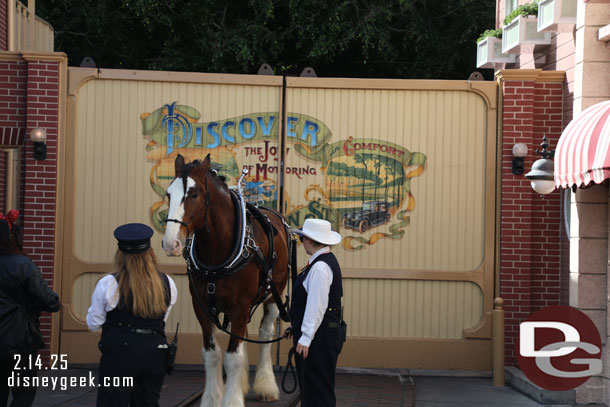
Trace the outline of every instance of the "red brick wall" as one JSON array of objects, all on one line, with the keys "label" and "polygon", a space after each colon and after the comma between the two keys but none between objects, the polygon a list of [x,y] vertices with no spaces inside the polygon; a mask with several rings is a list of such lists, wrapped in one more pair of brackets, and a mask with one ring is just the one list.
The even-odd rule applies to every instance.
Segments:
[{"label": "red brick wall", "polygon": [[[24,249],[41,270],[50,287],[53,287],[54,263],[54,248],[57,172],[57,149],[59,110],[59,61],[21,60],[19,61],[0,61],[0,143],[8,145],[22,146],[21,163],[21,178],[20,221],[24,229]],[[33,144],[26,135],[35,127],[44,127],[47,132],[47,160],[36,161],[33,156]],[[41,327],[46,343],[50,345],[51,321],[50,315],[42,315],[41,320]],[[49,355],[48,345],[43,354]]]},{"label": "red brick wall", "polygon": [[515,342],[518,335],[519,324],[533,312],[545,306],[560,304],[560,244],[559,240],[560,226],[560,195],[558,191],[542,197],[533,191],[527,178],[523,175],[512,175],[512,148],[515,143],[525,143],[529,150],[525,160],[525,173],[529,171],[534,161],[541,157],[535,153],[544,135],[548,138],[551,148],[555,148],[562,129],[563,84],[557,83],[537,83],[533,80],[508,80],[503,82],[502,142],[500,260],[500,295],[504,300],[504,307],[506,314],[506,361],[508,365],[516,365]]},{"label": "red brick wall", "polygon": [[[43,160],[35,160],[33,156],[33,143],[28,139],[24,147],[25,182],[23,227],[26,232],[24,239],[24,245],[30,257],[40,268],[45,278],[52,288],[54,268],[55,226],[57,171],[57,152],[59,101],[59,62],[28,61],[27,100],[27,116],[26,135],[32,128],[41,127],[46,128],[47,136],[47,158]],[[51,330],[51,317],[46,315],[41,318],[41,330],[45,338],[50,338]]]},{"label": "red brick wall", "polygon": [[7,129],[25,129],[26,101],[27,73],[27,65],[25,61],[8,61],[0,60],[0,128],[2,131],[0,134],[2,144],[17,145],[18,140],[11,140],[14,132]]},{"label": "red brick wall", "polygon": [[4,51],[8,50],[8,11],[7,13],[8,1],[0,1],[0,51]]}]

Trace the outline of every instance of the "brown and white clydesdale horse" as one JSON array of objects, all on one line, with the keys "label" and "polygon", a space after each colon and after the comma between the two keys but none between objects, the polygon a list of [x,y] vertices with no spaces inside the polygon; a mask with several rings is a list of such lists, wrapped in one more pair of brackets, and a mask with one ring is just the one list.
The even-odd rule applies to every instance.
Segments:
[{"label": "brown and white clydesdale horse", "polygon": [[[205,386],[201,407],[231,407],[244,405],[244,396],[248,390],[248,362],[243,341],[236,337],[245,337],[250,310],[254,303],[264,300],[264,313],[259,332],[259,340],[269,340],[273,337],[274,323],[279,311],[269,292],[266,282],[272,283],[280,294],[286,287],[289,274],[291,236],[287,224],[277,212],[261,208],[273,226],[273,245],[276,256],[272,274],[265,269],[260,254],[267,260],[271,258],[269,236],[269,228],[265,229],[260,220],[252,219],[248,230],[250,239],[246,236],[249,250],[260,248],[258,259],[254,252],[249,256],[250,260],[237,271],[224,276],[213,277],[216,291],[212,298],[208,294],[209,279],[204,275],[194,278],[190,288],[194,310],[203,331],[203,356],[206,374]],[[167,256],[181,256],[189,236],[194,238],[192,251],[202,264],[215,266],[226,264],[228,259],[235,251],[235,242],[240,239],[240,212],[235,196],[212,167],[209,153],[203,162],[195,161],[187,165],[179,154],[175,161],[175,177],[166,191],[169,202],[169,208],[166,228],[162,243]],[[259,399],[266,401],[279,400],[279,391],[273,372],[269,344],[262,344],[253,389]],[[223,360],[227,377],[223,395],[221,351],[215,341],[213,333],[214,324],[204,308],[212,306],[223,313],[230,322],[231,337]]]}]

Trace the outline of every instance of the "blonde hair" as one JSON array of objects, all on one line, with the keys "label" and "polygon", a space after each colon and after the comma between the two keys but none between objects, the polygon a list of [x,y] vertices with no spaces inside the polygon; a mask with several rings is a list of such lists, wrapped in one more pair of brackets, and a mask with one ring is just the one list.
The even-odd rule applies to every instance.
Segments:
[{"label": "blonde hair", "polygon": [[118,287],[118,293],[120,296],[120,304],[125,306],[131,293],[132,300],[132,310],[134,314],[140,317],[148,319],[163,316],[167,308],[165,287],[157,268],[157,260],[153,250],[149,249],[142,253],[134,254],[130,254],[117,250],[115,257],[115,272],[119,272]]}]

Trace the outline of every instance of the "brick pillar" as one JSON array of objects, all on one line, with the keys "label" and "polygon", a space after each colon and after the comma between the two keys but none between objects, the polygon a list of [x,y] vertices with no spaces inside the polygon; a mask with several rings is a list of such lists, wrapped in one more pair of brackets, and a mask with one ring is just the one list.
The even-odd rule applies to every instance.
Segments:
[{"label": "brick pillar", "polygon": [[[50,60],[39,54],[25,55],[27,63],[27,97],[26,120],[26,139],[22,157],[25,170],[24,178],[23,209],[24,247],[29,256],[41,270],[50,287],[54,289],[55,240],[57,184],[57,151],[59,130],[60,80],[61,64],[64,58],[56,56]],[[29,138],[29,132],[36,127],[45,128],[47,135],[47,156],[45,160],[34,160],[34,145]],[[42,332],[46,343],[50,344],[52,320],[50,315],[44,313],[40,320]],[[50,351],[50,345],[43,352],[46,357]]]},{"label": "brick pillar", "polygon": [[529,152],[525,158],[525,173],[529,172],[534,161],[541,157],[535,153],[545,135],[548,139],[551,148],[555,148],[562,129],[562,114],[564,73],[538,70],[501,70],[496,74],[500,80],[504,103],[501,110],[502,134],[500,218],[500,296],[504,299],[506,341],[505,355],[507,365],[516,365],[515,345],[520,323],[541,307],[560,304],[560,191],[555,191],[543,197],[533,191],[529,180],[523,175],[512,175],[512,149],[515,143],[526,143]]}]

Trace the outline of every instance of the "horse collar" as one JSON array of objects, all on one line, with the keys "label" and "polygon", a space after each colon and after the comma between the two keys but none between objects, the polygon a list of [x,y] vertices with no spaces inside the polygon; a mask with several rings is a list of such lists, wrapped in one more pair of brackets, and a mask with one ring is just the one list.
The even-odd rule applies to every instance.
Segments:
[{"label": "horse collar", "polygon": [[[254,242],[253,248],[249,246],[255,241],[250,237],[251,233],[247,223],[245,204],[243,197],[230,190],[230,193],[236,209],[237,217],[236,227],[238,228],[238,238],[235,243],[232,253],[229,258],[219,265],[208,265],[201,262],[197,255],[195,248],[195,235],[194,231],[187,239],[183,254],[189,268],[211,277],[229,275],[241,269],[249,260],[249,249],[259,249]],[[206,227],[207,225],[207,212],[208,197],[206,197]]]}]

